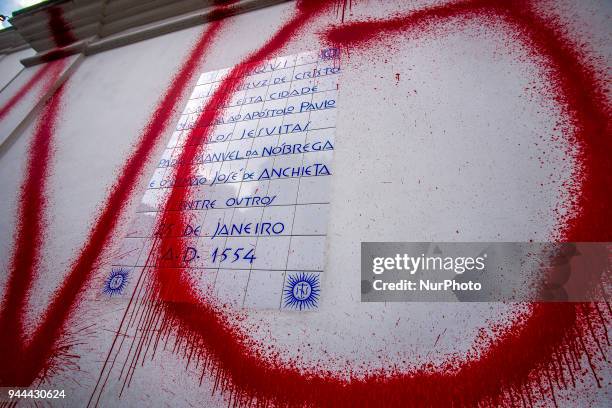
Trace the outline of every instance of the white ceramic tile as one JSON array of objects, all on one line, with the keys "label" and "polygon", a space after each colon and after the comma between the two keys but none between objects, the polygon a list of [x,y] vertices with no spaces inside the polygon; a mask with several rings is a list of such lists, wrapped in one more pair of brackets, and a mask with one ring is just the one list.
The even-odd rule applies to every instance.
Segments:
[{"label": "white ceramic tile", "polygon": [[200,268],[202,269],[196,269],[197,273],[198,274],[194,274],[195,280],[196,285],[198,293],[208,296],[214,293],[215,283],[217,277],[218,269]]},{"label": "white ceramic tile", "polygon": [[231,72],[231,68],[224,68],[213,72],[217,72],[216,73],[215,81],[217,82],[221,81],[225,78],[226,78],[229,73]]},{"label": "white ceramic tile", "polygon": [[[254,263],[257,256],[256,247],[257,238],[253,237],[239,236],[229,236],[227,239],[224,247],[219,246],[219,253],[220,258],[219,268],[244,269],[249,269]],[[225,252],[226,257],[222,256]]]},{"label": "white ceramic tile", "polygon": [[248,89],[246,93],[246,97],[249,98],[260,98],[263,100],[265,100],[267,93],[267,87],[260,87],[256,88]]},{"label": "white ceramic tile", "polygon": [[270,86],[276,85],[284,83],[290,83],[293,72],[294,67],[290,67],[284,69],[276,70],[270,75],[269,82]]},{"label": "white ceramic tile", "polygon": [[233,93],[232,95],[229,99],[228,106],[241,106],[247,103],[248,103],[248,98],[246,98],[246,92],[247,91],[243,90],[242,91],[238,91]]},{"label": "white ceramic tile", "polygon": [[197,85],[194,89],[190,96],[190,99],[197,99],[202,98],[208,95],[212,87],[211,84],[204,84],[200,85]]},{"label": "white ceramic tile", "polygon": [[253,144],[253,139],[244,139],[240,140],[234,140],[228,143],[225,160],[233,160],[241,158],[247,158],[246,153],[247,150],[250,150]]},{"label": "white ceramic tile", "polygon": [[267,98],[263,105],[262,110],[267,111],[274,111],[266,114],[270,116],[274,115],[275,116],[281,116],[286,113],[284,110],[287,104],[287,99],[271,99],[269,93]]},{"label": "white ceramic tile", "polygon": [[[303,166],[325,165],[331,174],[333,167],[332,163],[333,155],[333,150],[322,151],[312,152],[304,154]],[[321,171],[318,172],[321,174]]]},{"label": "white ceramic tile", "polygon": [[309,143],[321,142],[330,141],[334,145],[335,136],[334,135],[335,129],[331,128],[327,128],[329,129],[325,129],[313,130],[309,131],[306,140]]},{"label": "white ceramic tile", "polygon": [[221,184],[213,186],[212,187],[208,185],[192,189],[192,196],[199,199],[209,201],[206,209],[212,209],[227,208],[227,202],[229,198],[237,196],[239,190],[240,184],[236,183],[231,183],[227,184]]},{"label": "white ceramic tile", "polygon": [[[200,240],[192,238],[182,238],[179,245],[167,245],[162,241],[157,241],[157,246],[152,251],[149,259],[149,263],[154,262],[161,267],[174,268],[197,267],[204,265],[202,259],[205,254],[200,248]],[[141,256],[139,263],[145,264],[147,261],[145,257]]]},{"label": "white ceramic tile", "polygon": [[202,101],[203,100],[197,99],[192,99],[187,102],[187,103],[182,113],[185,114],[189,114],[196,113],[201,111]]},{"label": "white ceramic tile", "polygon": [[338,103],[338,98],[339,90],[337,89],[333,89],[321,93],[325,95],[325,98],[330,99],[336,101],[336,106]]},{"label": "white ceramic tile", "polygon": [[252,157],[253,159],[257,158],[266,157],[270,157],[270,152],[264,152],[264,148],[269,150],[273,147],[277,146],[280,136],[278,135],[273,135],[263,138],[258,138],[254,139],[251,148],[252,150],[257,151],[258,155]]},{"label": "white ceramic tile", "polygon": [[316,63],[318,59],[318,52],[306,51],[308,52],[304,52],[297,54],[296,61],[296,65],[300,65],[312,63]]},{"label": "white ceramic tile", "polygon": [[[319,150],[327,141],[333,145],[338,77],[336,68],[339,61],[327,58],[332,54],[315,51],[263,61],[246,73],[240,90],[234,93],[209,132],[209,140],[199,140],[191,129],[200,124],[199,119],[212,94],[218,90],[224,77],[234,69],[228,68],[201,75],[181,115],[176,120],[177,130],[171,135],[167,149],[163,152],[128,234],[119,261],[133,265],[161,265],[163,272],[189,278],[201,296],[215,295],[221,302],[237,306],[291,310],[315,310],[317,302],[308,297],[305,283],[295,293],[282,291],[299,278],[316,282],[316,299],[320,296],[319,273],[324,267],[325,239],[331,176],[314,177],[315,167],[325,165],[332,169],[333,150]],[[174,211],[181,211],[186,225],[153,231],[174,185],[186,187],[187,199],[166,206]],[[176,169],[186,144],[200,144],[190,167],[190,177],[176,178]],[[157,238],[159,232],[182,237],[177,248],[151,247],[171,244]],[[283,304],[283,296],[293,293],[293,303]]]},{"label": "white ceramic tile", "polygon": [[215,233],[218,228],[219,224],[223,224],[230,223],[233,213],[233,209],[215,209],[206,211],[206,217],[202,225],[202,236],[208,237],[212,237]]},{"label": "white ceramic tile", "polygon": [[338,79],[338,75],[326,75],[322,76],[315,77],[313,83],[317,88],[319,92],[333,90],[337,90]]},{"label": "white ceramic tile", "polygon": [[141,213],[136,213],[125,237],[132,238],[151,237],[154,233],[153,229],[155,228],[157,216],[157,212],[145,212]]},{"label": "white ceramic tile", "polygon": [[244,303],[244,307],[248,308],[265,309],[279,309],[284,280],[284,271],[256,270],[251,271]]},{"label": "white ceramic tile", "polygon": [[215,81],[217,76],[217,71],[212,71],[205,73],[201,74],[198,80],[197,84],[199,85],[209,83]]},{"label": "white ceramic tile", "polygon": [[160,158],[157,164],[158,169],[159,168],[163,168],[171,166],[171,160],[173,156],[174,149],[172,148],[168,148],[166,149],[165,149]]},{"label": "white ceramic tile", "polygon": [[190,132],[188,131],[177,131],[178,135],[178,137],[175,147],[174,145],[175,148],[184,146],[187,142],[189,135]]},{"label": "white ceramic tile", "polygon": [[236,307],[241,307],[244,299],[249,274],[249,270],[238,270],[220,269],[217,274],[215,285],[216,296],[219,301],[224,304]]},{"label": "white ceramic tile", "polygon": [[194,210],[196,211],[183,211],[182,213],[184,225],[178,230],[172,231],[172,234],[175,235],[185,237],[205,237],[204,226],[205,221],[207,214],[208,216],[208,211]]},{"label": "white ceramic tile", "polygon": [[271,236],[269,237],[262,237],[258,238],[255,253],[256,258],[253,263],[253,269],[260,269],[284,270],[287,262],[287,258],[290,241],[290,236]]},{"label": "white ceramic tile", "polygon": [[268,180],[265,178],[261,178],[262,174],[263,174],[265,169],[269,168],[271,164],[271,160],[264,158],[250,158],[247,163],[243,178],[243,185],[247,183],[258,182]]},{"label": "white ceramic tile", "polygon": [[173,148],[177,145],[180,135],[181,135],[181,131],[174,131],[171,136],[168,142],[167,147],[169,148]]},{"label": "white ceramic tile", "polygon": [[319,111],[311,115],[311,126],[310,124],[311,129],[317,129],[334,127],[336,121],[337,109],[329,109],[327,110]]},{"label": "white ceramic tile", "polygon": [[[313,93],[305,93],[307,94],[293,96],[288,99],[287,102],[287,106],[291,106],[293,110],[293,114],[299,113],[301,112],[301,108],[303,103],[307,103],[311,101],[313,97]],[[288,119],[293,117],[294,116],[289,116]]]},{"label": "white ceramic tile", "polygon": [[156,168],[153,173],[153,175],[150,180],[148,186],[148,188],[160,188],[161,186],[161,182],[164,178],[166,173],[167,168]]},{"label": "white ceramic tile", "polygon": [[[263,181],[258,181],[242,182],[240,188],[239,193],[234,196],[236,200],[229,203],[233,207],[242,207],[251,205],[252,197],[260,197],[267,196],[270,183],[267,179]],[[251,165],[251,163],[257,162],[257,160],[249,160],[249,166]],[[251,167],[246,167],[248,172]],[[275,205],[275,202],[270,203]]]},{"label": "white ceramic tile", "polygon": [[295,204],[297,197],[299,179],[295,178],[290,178],[288,179],[278,179],[270,180],[267,195],[270,196],[275,196],[274,204],[279,205]]},{"label": "white ceramic tile", "polygon": [[311,270],[322,271],[324,267],[324,262],[325,256],[324,252],[325,248],[325,236],[293,236],[291,242],[287,267],[288,270]]},{"label": "white ceramic tile", "polygon": [[331,177],[327,176],[323,176],[321,177],[305,177],[300,180],[299,191],[297,199],[297,203],[301,204],[316,203],[325,203],[329,202],[331,183]]},{"label": "white ceramic tile", "polygon": [[96,294],[96,298],[99,299],[118,298],[128,300],[132,297],[138,278],[142,271],[142,267],[128,267],[115,265],[105,268],[105,274],[100,285],[101,289]]},{"label": "white ceramic tile", "polygon": [[278,136],[283,130],[282,126],[285,116],[274,116],[272,117],[264,118],[259,120],[258,122],[257,137],[272,138],[270,137]]},{"label": "white ceramic tile", "polygon": [[268,88],[266,98],[267,101],[284,101],[289,95],[291,88],[291,82],[283,82],[285,83],[280,83],[272,85]]},{"label": "white ceramic tile", "polygon": [[234,130],[235,124],[231,123],[231,124],[216,125],[210,135],[208,141],[210,142],[209,146],[215,143],[220,143],[230,141]]},{"label": "white ceramic tile", "polygon": [[278,57],[275,59],[276,63],[280,66],[289,67],[293,67],[296,63],[297,56],[295,55],[289,55],[291,56],[286,56]]},{"label": "white ceramic tile", "polygon": [[314,204],[310,205],[299,205],[295,207],[295,218],[294,218],[292,234],[299,235],[325,235],[327,231],[329,204]]},{"label": "white ceramic tile", "polygon": [[[250,223],[254,225],[257,223],[259,223],[263,215],[264,207],[251,207],[249,208],[236,208],[233,213],[232,222],[234,224],[246,224]],[[254,227],[249,230],[251,231],[250,235],[254,235]]]},{"label": "white ceramic tile", "polygon": [[138,207],[138,212],[153,211],[157,211],[161,209],[165,203],[168,195],[168,189],[162,189],[147,189],[144,194],[142,199]]},{"label": "white ceramic tile", "polygon": [[223,161],[220,169],[213,182],[214,184],[218,184],[237,183],[243,181],[243,174],[247,166],[247,162],[246,158],[241,160],[237,160]]},{"label": "white ceramic tile", "polygon": [[285,280],[283,285],[283,289],[281,305],[281,310],[288,310],[304,312],[305,311],[313,311],[317,309],[321,298],[321,282],[322,274],[317,272],[295,271],[287,271],[285,274]]},{"label": "white ceramic tile", "polygon": [[326,109],[334,109],[337,103],[335,91],[326,91],[324,92],[320,92],[312,95],[311,105],[307,108],[314,114]]},{"label": "white ceramic tile", "polygon": [[145,238],[124,238],[121,242],[120,246],[114,253],[112,259],[112,264],[117,265],[128,266],[132,266],[136,265],[142,249]]},{"label": "white ceramic tile", "polygon": [[189,114],[183,114],[185,115],[181,115],[178,120],[175,127],[176,131],[181,131],[184,129],[185,129],[187,122],[188,122]]},{"label": "white ceramic tile", "polygon": [[[285,169],[289,168],[293,169],[297,169],[301,167],[304,159],[304,155],[302,152],[301,154],[281,155],[274,157],[274,162],[273,166],[268,167],[269,170],[273,169]],[[283,178],[300,177],[292,170],[281,173],[280,175],[274,175],[273,177],[270,172],[271,178]]]},{"label": "white ceramic tile", "polygon": [[247,140],[253,137],[257,129],[257,121],[239,121],[234,124],[234,128],[232,132],[232,140]]},{"label": "white ceramic tile", "polygon": [[[151,253],[154,240],[151,238],[140,238],[142,245],[142,249],[137,259],[136,266],[146,266],[150,256],[155,256],[155,254]],[[154,262],[154,260],[151,261]]]},{"label": "white ceramic tile", "polygon": [[[222,166],[223,162],[213,162],[194,166],[193,176],[198,179],[197,181],[197,185],[210,185],[215,180],[215,176],[220,170]],[[199,180],[202,178],[206,180]]]},{"label": "white ceramic tile", "polygon": [[289,235],[296,232],[292,232],[292,228],[294,216],[296,210],[296,206],[289,205],[291,206],[269,206],[264,209],[262,218],[262,222],[272,223],[273,224],[278,223],[282,223],[284,226],[284,231],[280,235]]},{"label": "white ceramic tile", "polygon": [[291,85],[289,97],[303,96],[307,96],[306,95],[310,96],[315,93],[320,91],[314,79],[303,79],[301,80],[294,80]]}]

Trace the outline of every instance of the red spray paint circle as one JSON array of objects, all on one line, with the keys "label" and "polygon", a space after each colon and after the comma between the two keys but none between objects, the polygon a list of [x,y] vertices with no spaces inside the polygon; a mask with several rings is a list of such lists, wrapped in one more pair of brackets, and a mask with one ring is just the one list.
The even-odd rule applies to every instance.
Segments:
[{"label": "red spray paint circle", "polygon": [[[384,401],[386,406],[462,406],[530,403],[538,391],[555,399],[554,388],[574,381],[577,360],[585,355],[593,368],[590,352],[585,342],[585,334],[594,324],[595,309],[591,305],[561,304],[533,304],[530,316],[524,322],[503,332],[474,358],[457,367],[447,367],[433,372],[429,366],[408,373],[374,374],[346,381],[326,372],[305,372],[281,363],[274,358],[264,358],[215,306],[204,303],[193,290],[188,279],[167,268],[157,267],[155,273],[157,295],[162,301],[165,332],[176,330],[178,343],[183,342],[186,354],[204,359],[206,369],[214,373],[219,387],[230,392],[230,399],[239,404],[291,406],[375,406]],[[612,209],[608,204],[612,193],[612,163],[607,152],[612,151],[612,141],[607,137],[609,110],[595,76],[581,61],[581,55],[561,37],[559,27],[555,23],[540,18],[524,4],[495,1],[466,1],[426,9],[388,20],[346,24],[330,31],[327,36],[331,42],[346,46],[357,46],[375,36],[402,30],[417,30],[450,18],[478,16],[500,16],[512,22],[523,39],[531,45],[534,54],[544,58],[550,66],[557,92],[556,99],[563,107],[574,129],[568,140],[576,146],[580,173],[573,191],[577,197],[571,204],[571,212],[559,234],[561,239],[576,241],[609,241],[612,234]],[[255,61],[263,59],[286,43],[282,35],[293,34],[297,28],[296,18],[306,18],[315,15],[301,11],[269,43],[238,66],[211,99],[209,106],[222,106],[236,85],[240,72]],[[195,130],[181,157],[181,163],[189,163],[208,134]],[[165,253],[170,246],[180,251],[186,244],[178,237],[161,237],[158,243],[159,253]],[[184,221],[178,212],[166,211],[162,222],[182,225]],[[186,188],[174,187],[168,204],[187,197]],[[200,117],[198,125],[213,123],[216,113],[211,109]],[[185,164],[177,169],[177,176],[189,175],[190,168]],[[595,381],[600,382],[593,370]]]}]

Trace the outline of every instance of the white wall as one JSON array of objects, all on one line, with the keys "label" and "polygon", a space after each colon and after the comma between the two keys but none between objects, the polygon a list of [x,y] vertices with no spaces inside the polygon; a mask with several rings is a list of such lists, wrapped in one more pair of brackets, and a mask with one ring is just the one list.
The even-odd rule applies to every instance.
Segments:
[{"label": "white wall", "polygon": [[[405,369],[427,361],[442,362],[453,352],[461,356],[470,348],[480,328],[512,320],[513,306],[498,304],[360,304],[360,241],[519,241],[548,239],[557,226],[554,211],[569,197],[559,186],[569,177],[572,163],[565,161],[565,140],[554,130],[560,112],[546,96],[523,91],[530,86],[545,87],[538,67],[529,62],[529,54],[519,43],[507,48],[508,31],[483,26],[477,21],[441,37],[398,34],[367,50],[354,50],[344,58],[340,89],[326,269],[320,311],[306,315],[258,311],[249,312],[246,325],[258,323],[251,336],[273,342],[284,358],[300,357],[304,366],[319,363],[342,372],[347,355],[352,366],[384,367],[376,357],[379,351],[408,360]],[[68,80],[54,145],[55,151],[48,187],[49,215],[43,260],[27,311],[34,324],[81,245],[118,174],[161,95],[204,26],[191,28],[84,58]],[[221,395],[209,396],[210,378],[199,389],[197,369],[184,370],[186,361],[170,352],[161,350],[152,362],[137,370],[133,385],[117,400],[119,383],[110,381],[103,398],[103,406],[173,403],[225,404]],[[91,295],[79,308],[73,324],[73,332],[92,323],[84,345],[76,346],[81,372],[62,371],[50,379],[51,384],[66,387],[69,396],[64,405],[80,405],[88,400],[126,302],[97,300]],[[292,14],[293,2],[231,17],[203,63],[200,72],[232,66],[261,45]],[[5,272],[13,239],[16,206],[28,147],[35,126],[33,120],[0,157],[0,184],[3,189],[0,212],[0,264]],[[291,41],[279,56],[324,47],[316,33],[328,23],[340,23],[336,14],[331,12]],[[118,243],[170,133],[166,133],[148,164],[138,189],[116,235]],[[354,20],[404,8],[402,4],[356,3],[352,11]],[[33,94],[0,128],[6,135],[37,101]],[[13,61],[29,53],[24,51],[0,60],[0,87],[16,69]],[[26,80],[37,67],[25,69],[0,95],[0,105],[11,96],[10,90]],[[102,265],[87,291],[93,294],[109,270]],[[600,6],[583,4],[582,20],[600,19],[590,11]],[[116,245],[101,257],[107,261],[118,249]],[[606,27],[593,23],[596,37]],[[4,287],[6,276],[1,274],[0,287]],[[172,385],[174,396],[163,390]],[[546,161],[537,159],[545,151]]]},{"label": "white wall", "polygon": [[0,61],[0,89],[4,88],[17,74],[24,67],[20,62],[21,59],[28,57],[34,54],[34,50],[28,48],[26,49],[9,54],[1,56]]}]

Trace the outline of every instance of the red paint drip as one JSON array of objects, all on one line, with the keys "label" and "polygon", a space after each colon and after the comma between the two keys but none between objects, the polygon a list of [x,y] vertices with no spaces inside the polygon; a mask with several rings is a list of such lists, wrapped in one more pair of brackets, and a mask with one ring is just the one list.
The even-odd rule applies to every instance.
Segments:
[{"label": "red paint drip", "polygon": [[[190,280],[175,268],[164,268],[164,260],[157,259],[158,266],[155,270],[156,290],[163,306],[154,313],[164,312],[162,328],[157,336],[174,331],[186,357],[203,359],[205,370],[214,373],[217,387],[229,391],[231,401],[236,405],[313,406],[378,406],[383,400],[386,406],[456,406],[533,404],[536,388],[543,399],[548,395],[556,402],[554,389],[560,377],[580,371],[579,359],[585,355],[599,386],[592,350],[584,335],[585,322],[591,322],[593,314],[582,310],[576,304],[534,304],[521,324],[506,330],[499,330],[495,338],[484,342],[471,358],[457,366],[450,363],[441,369],[426,367],[405,373],[368,374],[365,378],[339,379],[329,373],[305,372],[272,358],[264,359],[258,350],[250,345],[248,338],[229,322],[215,306],[201,302],[200,296],[193,292]],[[545,58],[555,69],[553,78],[558,84],[556,100],[566,105],[568,115],[576,128],[570,140],[580,146],[581,175],[579,203],[561,233],[565,239],[609,241],[612,234],[612,208],[609,204],[612,184],[609,153],[611,140],[607,138],[608,108],[594,76],[563,38],[561,27],[538,18],[523,4],[480,0],[433,7],[384,21],[354,23],[331,30],[328,37],[335,44],[357,46],[390,33],[409,30],[418,32],[451,18],[504,17],[510,20],[533,49],[534,54]],[[303,22],[314,15],[314,9],[299,9],[297,14],[259,51],[237,66],[219,88],[198,121],[181,156],[176,176],[179,180],[192,173],[188,165],[208,135],[205,131],[218,115],[217,109],[225,105],[247,67],[264,58],[285,44]],[[185,222],[179,212],[166,211],[188,195],[186,187],[175,186],[172,190],[162,222],[182,226]],[[161,237],[155,252],[160,256],[170,249],[176,254],[185,251],[186,241],[176,237]],[[556,356],[562,356],[567,363],[563,363]]]},{"label": "red paint drip", "polygon": [[344,23],[345,19],[347,8],[349,9],[349,13],[352,8],[352,0],[336,0],[336,15],[340,14],[341,16],[341,22]]},{"label": "red paint drip", "polygon": [[[20,347],[23,353],[8,352],[0,379],[0,385],[29,385],[43,372],[49,370],[56,345],[66,322],[77,303],[78,297],[98,262],[99,255],[108,243],[116,226],[118,216],[124,209],[141,175],[142,170],[174,116],[188,86],[198,69],[200,62],[213,43],[222,26],[221,20],[209,24],[172,81],[143,131],[137,147],[128,160],[93,228],[84,247],[80,251],[62,285],[55,294],[43,317],[40,325],[34,332],[31,343]],[[18,321],[24,317],[18,313],[26,295],[24,291],[22,298],[7,297],[2,311],[12,319]],[[22,292],[21,288],[31,285],[31,276],[20,277],[20,270],[11,270],[8,287],[8,291]],[[21,205],[25,206],[41,193],[28,190],[21,196]],[[0,326],[0,345],[14,343],[9,333]],[[28,238],[27,232],[20,223],[17,233]],[[29,255],[40,249],[38,244],[35,249],[29,248]],[[36,161],[35,157],[29,156],[28,163]],[[37,211],[44,212],[41,206]]]},{"label": "red paint drip", "polygon": [[48,23],[48,27],[52,35],[55,45],[60,48],[71,44],[77,41],[77,39],[73,33],[71,28],[64,18],[62,7],[51,7],[46,9],[49,18]]}]

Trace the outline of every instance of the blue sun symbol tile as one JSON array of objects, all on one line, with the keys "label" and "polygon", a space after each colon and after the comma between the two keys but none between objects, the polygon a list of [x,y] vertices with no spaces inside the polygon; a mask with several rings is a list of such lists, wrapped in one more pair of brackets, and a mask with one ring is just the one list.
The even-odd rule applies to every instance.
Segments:
[{"label": "blue sun symbol tile", "polygon": [[288,274],[283,291],[283,307],[285,308],[301,310],[308,310],[317,308],[320,294],[320,287],[319,274],[311,273],[301,272]]},{"label": "blue sun symbol tile", "polygon": [[119,267],[115,267],[117,268],[112,268],[111,272],[107,278],[104,283],[103,292],[111,296],[122,295],[127,284],[128,283],[130,270],[129,268]]}]

